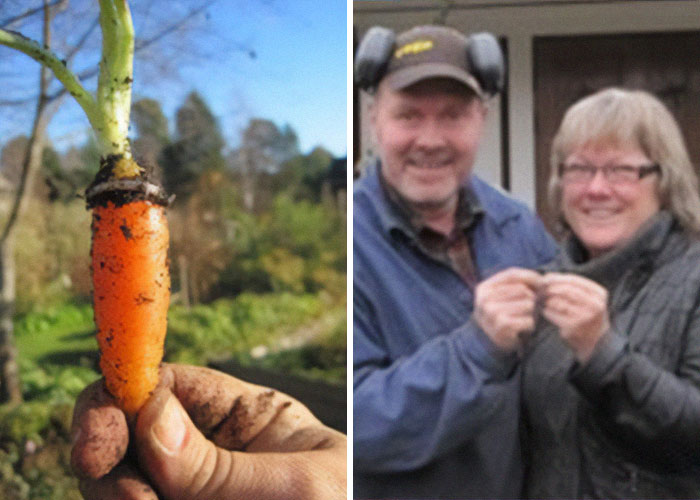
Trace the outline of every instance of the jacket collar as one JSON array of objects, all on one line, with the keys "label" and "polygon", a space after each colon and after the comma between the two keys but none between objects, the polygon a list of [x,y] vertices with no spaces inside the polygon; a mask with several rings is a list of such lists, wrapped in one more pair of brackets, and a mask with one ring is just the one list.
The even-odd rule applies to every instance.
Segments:
[{"label": "jacket collar", "polygon": [[586,252],[578,239],[572,235],[565,241],[556,260],[557,266],[561,271],[575,273],[591,279],[604,286],[609,287],[618,282],[627,271],[634,268],[647,267],[652,266],[664,247],[668,237],[674,227],[674,218],[668,211],[660,211],[644,224],[627,244],[604,254],[594,259],[587,259]]}]

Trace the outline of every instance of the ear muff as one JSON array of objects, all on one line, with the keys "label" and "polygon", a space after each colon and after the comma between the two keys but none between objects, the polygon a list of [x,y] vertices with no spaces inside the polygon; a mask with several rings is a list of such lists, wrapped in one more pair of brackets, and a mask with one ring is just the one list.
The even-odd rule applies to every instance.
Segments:
[{"label": "ear muff", "polygon": [[[356,50],[354,70],[355,76],[355,83],[361,88],[368,91],[376,90],[377,86],[383,77],[395,46],[396,36],[392,30],[378,26],[374,26],[367,31]],[[471,35],[469,38],[466,57],[470,72],[476,78],[485,94],[492,96],[503,90],[505,76],[505,65],[503,55],[497,39],[490,33],[484,32]]]},{"label": "ear muff", "polygon": [[479,83],[483,91],[490,96],[494,96],[503,90],[505,78],[505,67],[504,58],[499,44],[496,38],[490,33],[483,32],[474,34],[469,37],[469,42],[467,52],[468,63],[472,73]]},{"label": "ear muff", "polygon": [[357,48],[355,55],[355,63],[354,68],[356,84],[361,88],[369,91],[374,90],[383,76],[391,56],[395,43],[395,35],[392,30],[378,26],[374,26],[368,30]]}]

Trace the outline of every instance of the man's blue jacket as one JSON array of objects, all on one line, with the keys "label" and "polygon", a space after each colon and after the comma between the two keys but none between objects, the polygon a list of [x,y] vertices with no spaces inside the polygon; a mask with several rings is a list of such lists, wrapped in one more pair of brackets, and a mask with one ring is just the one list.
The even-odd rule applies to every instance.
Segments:
[{"label": "man's blue jacket", "polygon": [[[516,498],[521,494],[522,470],[518,434],[519,409],[517,356],[501,353],[471,319],[474,293],[448,266],[430,258],[398,230],[398,213],[386,196],[379,179],[379,166],[374,166],[355,184],[353,225],[354,391],[354,498]],[[485,212],[468,234],[480,280],[512,266],[533,268],[552,260],[556,247],[539,220],[523,204],[472,176],[468,184]]]}]

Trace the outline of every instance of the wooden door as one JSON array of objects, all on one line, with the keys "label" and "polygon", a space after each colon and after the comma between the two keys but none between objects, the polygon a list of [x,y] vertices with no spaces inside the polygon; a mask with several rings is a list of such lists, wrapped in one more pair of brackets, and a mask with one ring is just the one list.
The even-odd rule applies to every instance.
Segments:
[{"label": "wooden door", "polygon": [[700,32],[683,32],[618,35],[563,37],[539,37],[534,40],[535,129],[536,137],[536,196],[537,211],[551,230],[553,226],[546,196],[549,173],[549,154],[552,141],[565,111],[573,102],[604,87],[617,86],[647,90],[659,97],[669,108],[680,124],[695,168],[700,173]]}]

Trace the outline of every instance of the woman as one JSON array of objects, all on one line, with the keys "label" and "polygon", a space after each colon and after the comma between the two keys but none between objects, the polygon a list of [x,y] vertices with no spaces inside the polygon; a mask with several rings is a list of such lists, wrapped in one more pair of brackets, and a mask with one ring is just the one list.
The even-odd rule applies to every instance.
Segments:
[{"label": "woman", "polygon": [[538,293],[541,317],[533,337],[528,341],[522,379],[527,462],[526,495],[532,498],[699,498],[700,490],[700,204],[697,181],[677,125],[668,110],[653,96],[644,92],[608,88],[582,100],[568,110],[553,143],[550,200],[569,234],[558,257],[539,282]]}]

